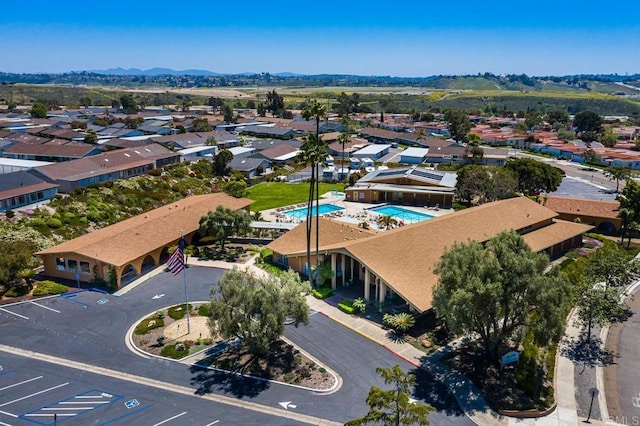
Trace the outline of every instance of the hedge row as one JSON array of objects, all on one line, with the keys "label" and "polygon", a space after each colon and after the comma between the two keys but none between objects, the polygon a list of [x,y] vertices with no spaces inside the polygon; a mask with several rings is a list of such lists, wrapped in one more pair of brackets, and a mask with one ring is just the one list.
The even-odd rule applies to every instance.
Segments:
[{"label": "hedge row", "polygon": [[312,294],[318,299],[324,299],[333,295],[333,289],[330,287],[319,287],[321,288],[314,289],[312,290]]},{"label": "hedge row", "polygon": [[344,299],[338,304],[338,308],[342,311],[348,314],[353,314],[357,312],[357,311],[353,306],[353,301],[349,299]]},{"label": "hedge row", "polygon": [[33,292],[33,296],[39,297],[42,296],[55,295],[65,293],[69,290],[68,286],[57,283],[49,280],[45,280],[38,283],[36,287]]}]

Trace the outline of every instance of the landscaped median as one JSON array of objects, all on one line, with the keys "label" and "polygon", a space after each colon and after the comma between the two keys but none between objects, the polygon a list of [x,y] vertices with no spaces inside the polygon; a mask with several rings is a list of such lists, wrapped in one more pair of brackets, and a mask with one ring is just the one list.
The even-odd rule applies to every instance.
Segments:
[{"label": "landscaped median", "polygon": [[[220,372],[263,380],[274,381],[315,391],[328,392],[336,390],[340,382],[336,374],[321,365],[309,355],[284,340],[273,342],[266,356],[258,357],[244,351],[238,340],[226,341],[212,333],[209,324],[209,302],[192,302],[188,307],[184,304],[163,308],[141,319],[130,331],[130,342],[134,345],[136,350],[150,356],[168,358],[178,360]],[[187,326],[187,308],[189,313]]]}]

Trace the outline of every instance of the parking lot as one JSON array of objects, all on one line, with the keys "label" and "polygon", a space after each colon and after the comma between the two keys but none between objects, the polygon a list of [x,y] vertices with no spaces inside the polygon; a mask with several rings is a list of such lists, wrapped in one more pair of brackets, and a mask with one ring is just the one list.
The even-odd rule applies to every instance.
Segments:
[{"label": "parking lot", "polygon": [[71,425],[126,425],[130,424],[151,425],[195,425],[210,426],[216,424],[300,424],[288,419],[278,419],[266,414],[220,404],[209,400],[162,390],[134,383],[59,366],[52,368],[50,364],[4,353],[0,353],[0,425],[5,426],[66,424]]}]

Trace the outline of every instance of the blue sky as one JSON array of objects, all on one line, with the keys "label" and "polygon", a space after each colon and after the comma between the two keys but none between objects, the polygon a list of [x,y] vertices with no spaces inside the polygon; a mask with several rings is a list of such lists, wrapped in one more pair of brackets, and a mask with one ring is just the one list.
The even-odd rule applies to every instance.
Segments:
[{"label": "blue sky", "polygon": [[69,0],[61,2],[24,0],[5,4],[0,19],[0,72],[60,72],[121,67],[191,69],[195,68],[227,73],[252,72],[338,73],[368,75],[425,76],[437,74],[524,73],[531,75],[557,75],[587,73],[639,73],[640,67],[640,1],[632,0],[610,3],[572,0],[496,1],[376,1],[362,2],[328,0],[316,3],[296,1],[156,1],[83,1]]}]

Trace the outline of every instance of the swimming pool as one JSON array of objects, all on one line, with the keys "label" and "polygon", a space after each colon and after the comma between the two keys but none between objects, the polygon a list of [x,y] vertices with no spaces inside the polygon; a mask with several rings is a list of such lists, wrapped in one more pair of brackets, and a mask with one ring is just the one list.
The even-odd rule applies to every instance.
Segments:
[{"label": "swimming pool", "polygon": [[433,218],[434,216],[401,208],[400,207],[387,205],[370,209],[370,211],[383,215],[388,215],[392,216],[398,220],[403,221],[408,224],[420,222],[429,219]]},{"label": "swimming pool", "polygon": [[[303,208],[281,212],[286,215],[294,217],[298,219],[306,219],[308,208],[305,207]],[[319,207],[319,215],[323,215],[337,211],[344,210],[344,208],[340,207],[330,204],[321,204]],[[315,215],[317,209],[315,205],[312,210]]]}]

